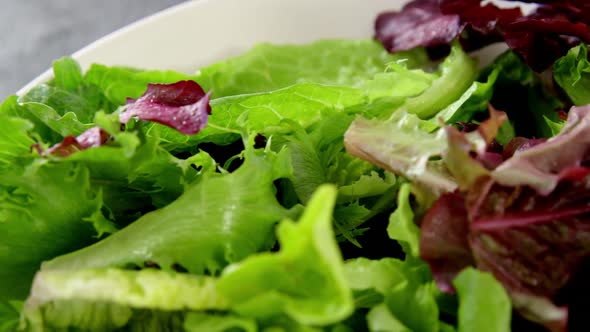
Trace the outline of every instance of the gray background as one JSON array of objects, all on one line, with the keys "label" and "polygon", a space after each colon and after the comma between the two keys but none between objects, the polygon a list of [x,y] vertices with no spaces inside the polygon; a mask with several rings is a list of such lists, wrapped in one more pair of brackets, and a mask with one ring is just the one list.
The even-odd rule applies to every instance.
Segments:
[{"label": "gray background", "polygon": [[9,95],[14,93],[28,82],[51,66],[53,60],[72,53],[99,38],[117,29],[148,15],[184,1],[185,0],[0,0],[0,101]]}]

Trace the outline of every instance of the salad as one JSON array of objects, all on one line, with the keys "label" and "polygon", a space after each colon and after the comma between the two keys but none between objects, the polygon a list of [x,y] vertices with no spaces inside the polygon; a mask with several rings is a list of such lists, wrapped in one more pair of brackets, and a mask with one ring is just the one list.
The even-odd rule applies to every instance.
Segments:
[{"label": "salad", "polygon": [[[21,96],[9,96],[0,106],[0,331],[369,331],[373,332],[528,331],[585,331],[587,317],[590,244],[590,65],[587,46],[590,42],[590,5],[583,0],[551,1],[514,1],[538,3],[531,12],[472,0],[414,0],[399,11],[386,12],[376,17],[374,38],[359,40],[322,40],[305,45],[258,45],[245,53],[198,70],[195,75],[94,64],[84,74],[76,61],[66,57],[53,62],[54,78]],[[481,64],[472,52],[494,43],[503,43],[507,49],[488,64]]]}]

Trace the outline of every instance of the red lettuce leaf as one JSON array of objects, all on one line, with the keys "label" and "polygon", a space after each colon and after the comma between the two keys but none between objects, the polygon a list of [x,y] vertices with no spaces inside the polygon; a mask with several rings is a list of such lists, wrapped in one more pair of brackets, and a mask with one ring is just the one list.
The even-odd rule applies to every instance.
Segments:
[{"label": "red lettuce leaf", "polygon": [[120,119],[122,123],[127,123],[131,117],[135,116],[142,120],[157,122],[175,129],[182,133],[190,135],[196,134],[206,126],[211,109],[209,104],[210,94],[205,92],[195,81],[181,81],[171,84],[149,84],[145,93],[136,100],[129,99],[126,110],[120,114]]},{"label": "red lettuce leaf", "polygon": [[[565,331],[568,317],[567,301],[557,304],[556,299],[562,290],[566,288],[584,261],[590,258],[590,169],[587,165],[590,152],[590,107],[572,107],[565,127],[560,134],[548,140],[531,140],[517,138],[507,145],[503,156],[507,158],[495,169],[488,172],[479,172],[472,162],[478,159],[472,155],[481,152],[467,146],[469,133],[461,133],[454,129],[448,137],[450,153],[445,158],[464,162],[467,155],[474,157],[458,171],[480,175],[462,182],[461,191],[441,196],[421,221],[420,256],[428,262],[440,289],[447,292],[453,292],[451,281],[465,267],[471,265],[492,273],[508,291],[515,307],[524,317],[543,325],[552,331]],[[493,120],[485,124],[493,129]]]},{"label": "red lettuce leaf", "polygon": [[400,51],[409,50],[416,47],[435,47],[443,45],[449,45],[461,31],[461,27],[458,15],[444,15],[440,10],[438,0],[415,0],[405,5],[400,12],[393,11],[380,14],[377,18],[375,24],[375,38],[379,40],[387,50],[393,53]]},{"label": "red lettuce leaf", "polygon": [[568,120],[561,133],[545,142],[531,147],[525,151],[516,153],[497,168],[492,175],[495,181],[506,186],[529,186],[536,189],[539,193],[547,195],[552,192],[562,178],[582,178],[587,174],[589,169],[584,166],[589,157],[590,147],[590,106],[584,107],[573,107],[568,114]]},{"label": "red lettuce leaf", "polygon": [[474,0],[416,0],[406,5],[400,12],[389,12],[379,15],[375,23],[376,36],[391,53],[419,46],[427,47],[449,45],[457,36],[466,51],[472,51],[496,42],[505,41],[512,50],[522,57],[529,67],[538,72],[542,72],[549,67],[559,58],[565,55],[569,49],[582,42],[590,43],[590,4],[583,0],[553,1],[540,0],[536,1],[514,1],[540,3],[539,7],[531,14],[524,16],[519,8],[500,8],[490,3],[483,5],[484,1]]},{"label": "red lettuce leaf", "polygon": [[106,131],[98,127],[94,127],[87,130],[78,136],[77,137],[71,136],[65,137],[63,141],[53,146],[45,151],[42,150],[37,143],[33,147],[42,155],[56,155],[62,157],[66,157],[76,152],[93,147],[97,147],[103,145],[109,140],[110,136]]},{"label": "red lettuce leaf", "polygon": [[458,193],[445,193],[437,200],[424,217],[421,224],[420,257],[429,264],[438,287],[444,292],[455,293],[452,282],[458,273],[465,267],[474,265],[474,261],[468,241],[467,235],[469,227],[465,205],[464,197]]}]

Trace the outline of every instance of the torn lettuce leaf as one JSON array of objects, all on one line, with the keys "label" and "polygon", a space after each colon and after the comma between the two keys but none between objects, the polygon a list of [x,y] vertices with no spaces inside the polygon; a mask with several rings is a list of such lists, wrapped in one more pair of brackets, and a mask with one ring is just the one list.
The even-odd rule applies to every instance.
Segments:
[{"label": "torn lettuce leaf", "polygon": [[419,258],[419,252],[420,230],[414,219],[414,213],[410,204],[411,184],[405,182],[400,188],[398,192],[397,205],[396,210],[391,214],[387,231],[389,237],[394,240],[398,241],[402,247],[408,260],[411,257]]},{"label": "torn lettuce leaf", "polygon": [[495,66],[487,76],[485,82],[475,81],[465,91],[462,95],[434,116],[431,120],[434,124],[438,124],[441,119],[447,124],[454,124],[458,122],[470,122],[476,113],[485,112],[488,108],[488,104],[492,98],[495,84],[498,77],[503,68],[499,66]]},{"label": "torn lettuce leaf", "polygon": [[415,115],[406,113],[398,109],[390,118],[385,121],[377,119],[368,119],[357,117],[345,134],[345,145],[348,152],[396,174],[401,175],[413,181],[417,181],[436,193],[451,191],[458,186],[441,163],[430,159],[439,156],[447,147],[445,130],[430,131],[432,124],[419,118]]},{"label": "torn lettuce leaf", "polygon": [[[464,52],[459,44],[455,43],[452,48],[450,54],[439,67],[440,77],[436,78],[428,88],[416,97],[408,98],[401,107],[402,110],[411,114],[415,114],[422,119],[427,119],[434,116],[446,107],[457,100],[473,83],[477,74],[477,62]],[[445,90],[445,94],[440,92]]]},{"label": "torn lettuce leaf", "polygon": [[458,275],[453,282],[454,285],[457,290],[459,299],[459,313],[458,332],[476,331],[489,332],[511,332],[511,315],[512,311],[510,299],[505,290],[499,282],[494,279],[493,275],[471,268],[467,268]]},{"label": "torn lettuce leaf", "polygon": [[70,254],[59,257],[44,264],[45,269],[76,269],[110,267],[123,267],[130,264],[142,267],[148,262],[152,262],[167,270],[177,264],[192,273],[217,272],[229,263],[236,262],[258,251],[270,249],[274,241],[273,230],[275,224],[284,217],[291,216],[297,210],[287,210],[278,203],[275,197],[273,180],[288,177],[292,171],[286,150],[276,153],[270,151],[256,150],[250,145],[244,152],[245,162],[236,172],[223,174],[209,173],[192,185],[175,201],[159,209],[144,215],[130,225],[96,244]]},{"label": "torn lettuce leaf", "polygon": [[303,45],[284,45],[260,44],[240,55],[199,70],[196,80],[207,90],[213,90],[213,98],[235,95],[256,93],[281,89],[295,84],[308,83],[355,87],[361,87],[364,81],[383,71],[386,65],[400,57],[390,55],[376,42],[370,39],[362,40],[334,40],[323,40]]},{"label": "torn lettuce leaf", "polygon": [[586,44],[582,44],[569,50],[567,54],[556,61],[554,65],[553,75],[557,84],[561,87],[576,106],[582,106],[590,103],[590,97],[588,93],[590,89],[590,62],[588,59],[588,48]]},{"label": "torn lettuce leaf", "polygon": [[229,304],[218,292],[214,278],[148,269],[140,271],[129,271],[114,269],[89,270],[48,270],[39,272],[35,277],[30,295],[25,304],[24,311],[24,330],[35,331],[43,331],[47,329],[80,329],[86,331],[117,331],[121,329],[139,329],[147,331],[157,331],[176,330],[182,327],[184,311],[189,310],[226,310]]},{"label": "torn lettuce leaf", "polygon": [[332,215],[337,193],[336,188],[332,185],[324,185],[319,187],[310,200],[298,223],[288,220],[282,221],[276,230],[281,249],[275,253],[263,253],[249,257],[243,261],[227,268],[222,275],[217,286],[219,291],[232,303],[232,309],[244,316],[266,318],[284,314],[301,324],[310,325],[325,325],[335,323],[349,316],[353,311],[353,302],[352,295],[344,276],[344,265],[332,229]]}]

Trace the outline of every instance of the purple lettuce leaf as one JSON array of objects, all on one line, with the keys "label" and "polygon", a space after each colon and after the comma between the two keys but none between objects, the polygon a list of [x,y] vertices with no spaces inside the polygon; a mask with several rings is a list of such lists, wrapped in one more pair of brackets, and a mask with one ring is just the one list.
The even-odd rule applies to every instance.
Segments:
[{"label": "purple lettuce leaf", "polygon": [[195,81],[181,81],[171,84],[149,84],[145,93],[136,100],[130,99],[126,109],[120,116],[121,123],[127,123],[132,117],[136,117],[142,120],[157,122],[175,129],[182,133],[189,135],[195,135],[206,126],[211,109],[209,104],[210,94],[205,92]]}]

